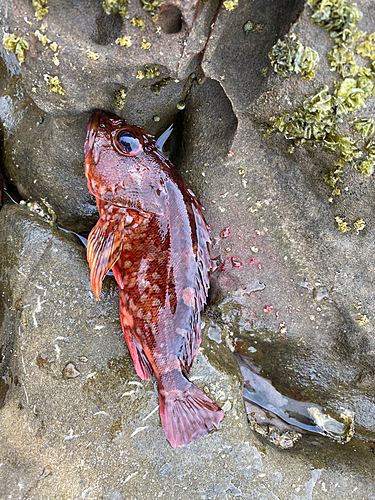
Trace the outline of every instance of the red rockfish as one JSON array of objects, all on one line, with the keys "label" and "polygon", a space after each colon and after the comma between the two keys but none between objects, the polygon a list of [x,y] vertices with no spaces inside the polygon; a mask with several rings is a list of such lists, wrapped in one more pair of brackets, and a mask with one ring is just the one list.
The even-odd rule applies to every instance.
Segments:
[{"label": "red rockfish", "polygon": [[208,247],[210,240],[201,205],[168,159],[162,154],[153,137],[137,126],[130,126],[116,115],[97,110],[90,118],[85,145],[85,170],[89,191],[95,196],[100,218],[88,237],[87,256],[90,268],[91,285],[97,299],[100,295],[102,280],[111,269],[119,287],[121,326],[137,373],[141,379],[148,380],[154,371],[158,383],[160,416],[165,435],[172,447],[183,446],[210,432],[224,417],[223,411],[186,378],[201,342],[200,311],[205,306],[209,283],[210,257]]}]

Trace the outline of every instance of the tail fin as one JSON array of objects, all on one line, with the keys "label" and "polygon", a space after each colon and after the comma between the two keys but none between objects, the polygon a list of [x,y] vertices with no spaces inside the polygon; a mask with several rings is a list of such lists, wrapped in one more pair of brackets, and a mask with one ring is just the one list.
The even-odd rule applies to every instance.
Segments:
[{"label": "tail fin", "polygon": [[211,400],[193,384],[186,380],[186,386],[185,390],[181,390],[177,389],[167,392],[161,387],[159,387],[159,397],[161,422],[166,436],[172,447],[182,447],[211,432],[225,416],[223,411]]}]

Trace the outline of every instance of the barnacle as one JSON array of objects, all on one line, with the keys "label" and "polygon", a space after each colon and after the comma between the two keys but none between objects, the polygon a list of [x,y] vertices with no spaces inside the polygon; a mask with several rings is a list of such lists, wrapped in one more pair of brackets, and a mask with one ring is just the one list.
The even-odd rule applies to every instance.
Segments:
[{"label": "barnacle", "polygon": [[117,38],[115,42],[117,44],[121,46],[129,47],[132,45],[131,38],[130,36],[124,36],[121,38]]},{"label": "barnacle", "polygon": [[41,20],[48,12],[47,0],[32,0],[32,6],[35,12],[35,17],[36,15],[37,20]]},{"label": "barnacle", "polygon": [[52,77],[51,75],[45,74],[44,79],[46,83],[49,88],[50,92],[52,92],[56,93],[60,95],[64,95],[65,94],[65,90],[61,85],[58,77],[56,76]]},{"label": "barnacle", "polygon": [[246,34],[247,33],[251,32],[259,34],[263,30],[264,26],[264,24],[259,24],[261,23],[255,24],[250,20],[244,24],[243,28]]},{"label": "barnacle", "polygon": [[269,58],[274,69],[274,71],[285,77],[293,72],[301,74],[302,78],[308,79],[310,80],[314,78],[317,64],[319,59],[317,52],[309,47],[305,47],[298,41],[294,44],[292,40],[287,37],[285,41],[278,40],[269,53]]},{"label": "barnacle", "polygon": [[142,6],[143,9],[148,12],[153,13],[155,12],[157,8],[161,6],[165,1],[166,0],[141,0]]},{"label": "barnacle", "polygon": [[20,64],[24,63],[25,57],[25,51],[29,49],[29,44],[26,39],[22,38],[23,37],[18,37],[14,34],[4,33],[3,36],[3,44],[8,53],[15,53]]},{"label": "barnacle", "polygon": [[128,17],[129,14],[128,11],[129,4],[128,0],[102,0],[101,2],[103,10],[109,15],[112,14],[120,14],[125,17]]},{"label": "barnacle", "polygon": [[355,4],[351,4],[345,0],[308,0],[308,3],[313,11],[311,21],[326,30],[330,32],[330,36],[338,42],[351,40],[355,32],[358,21],[362,18],[362,14]]},{"label": "barnacle", "polygon": [[144,76],[148,79],[150,79],[156,77],[160,75],[160,73],[159,69],[157,65],[149,66],[151,65],[145,65],[144,68]]}]

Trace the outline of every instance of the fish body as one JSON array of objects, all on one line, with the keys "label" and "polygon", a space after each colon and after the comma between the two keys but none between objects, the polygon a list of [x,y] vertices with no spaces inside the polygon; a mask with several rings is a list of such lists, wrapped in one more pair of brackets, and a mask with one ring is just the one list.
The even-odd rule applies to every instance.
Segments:
[{"label": "fish body", "polygon": [[213,430],[224,417],[223,411],[186,378],[201,342],[200,311],[206,302],[209,285],[209,271],[211,264],[208,247],[210,240],[201,205],[171,163],[156,146],[153,138],[139,127],[131,126],[115,115],[97,110],[89,121],[85,147],[85,171],[90,192],[95,196],[100,218],[88,237],[87,258],[89,263],[91,285],[98,300],[102,281],[111,268],[119,286],[121,326],[137,373],[141,379],[148,380],[154,372],[158,382],[161,423],[168,440],[173,447],[185,445]]}]

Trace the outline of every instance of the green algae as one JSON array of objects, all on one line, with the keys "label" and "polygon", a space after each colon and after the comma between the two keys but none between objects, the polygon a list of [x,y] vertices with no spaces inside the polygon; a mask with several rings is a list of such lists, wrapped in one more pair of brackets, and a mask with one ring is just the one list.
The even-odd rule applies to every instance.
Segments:
[{"label": "green algae", "polygon": [[[278,117],[271,118],[272,125],[263,125],[263,131],[267,137],[274,133],[282,133],[285,138],[293,141],[288,151],[293,152],[296,146],[308,144],[322,146],[327,152],[339,154],[332,169],[322,177],[333,188],[332,195],[340,195],[341,191],[338,186],[345,165],[349,165],[365,176],[369,176],[373,173],[375,165],[375,149],[371,141],[362,144],[351,136],[341,134],[340,124],[346,121],[348,114],[357,112],[361,108],[366,106],[367,99],[375,95],[374,79],[375,75],[375,33],[368,35],[357,30],[357,24],[363,15],[356,6],[342,0],[309,0],[308,3],[313,11],[312,22],[327,30],[336,43],[326,55],[332,69],[344,79],[336,83],[333,92],[329,92],[328,86],[324,86],[318,93],[307,98],[300,107],[289,113],[283,113]],[[280,40],[271,51],[269,56],[275,70],[284,76],[288,76],[293,71],[294,57],[293,46]],[[371,138],[374,133],[374,119],[354,119],[348,122],[352,127],[352,131],[362,133],[362,139]],[[360,65],[357,61],[358,56],[371,61],[371,67]]]},{"label": "green algae", "polygon": [[362,14],[355,4],[351,4],[345,0],[308,0],[308,3],[314,13],[311,17],[311,21],[329,32],[330,36],[338,42],[343,42],[350,41],[355,34],[358,21],[362,18]]},{"label": "green algae", "polygon": [[117,108],[121,110],[124,108],[125,104],[126,96],[126,92],[125,88],[121,87],[120,89],[114,91],[114,102]]},{"label": "green algae", "polygon": [[164,3],[165,3],[165,0],[141,0],[142,6],[143,9],[148,12],[152,14],[154,14],[157,9]]},{"label": "green algae", "polygon": [[60,95],[64,95],[65,93],[65,89],[61,86],[59,78],[57,76],[53,76],[46,74],[45,73],[44,78],[44,79],[46,83],[49,88],[50,92],[56,93]]},{"label": "green algae", "polygon": [[32,6],[35,12],[35,17],[36,15],[37,20],[41,20],[48,12],[47,0],[32,0]]},{"label": "green algae", "polygon": [[152,85],[151,84],[150,90],[158,96],[160,93],[161,89],[165,87],[174,80],[170,77],[166,77],[168,78],[164,78]]},{"label": "green algae", "polygon": [[15,53],[20,64],[24,63],[25,57],[25,53],[29,48],[29,44],[26,39],[22,37],[18,37],[14,34],[4,33],[3,36],[3,44],[8,53]]},{"label": "green algae", "polygon": [[101,4],[103,9],[108,15],[113,14],[119,14],[125,17],[129,16],[128,10],[129,4],[128,0],[102,0]]},{"label": "green algae", "polygon": [[290,76],[291,73],[301,74],[301,77],[305,79],[312,80],[315,75],[319,57],[317,52],[309,47],[304,47],[300,41],[295,42],[293,37],[286,36],[284,41],[280,40],[274,45],[268,55],[275,72],[285,77]]},{"label": "green algae", "polygon": [[143,69],[144,73],[144,75],[147,79],[151,79],[156,77],[160,75],[160,72],[158,67],[155,63],[155,65],[145,65]]},{"label": "green algae", "polygon": [[144,30],[145,26],[145,20],[139,16],[137,15],[133,17],[130,22],[131,22],[132,26],[137,27],[141,30]]}]

